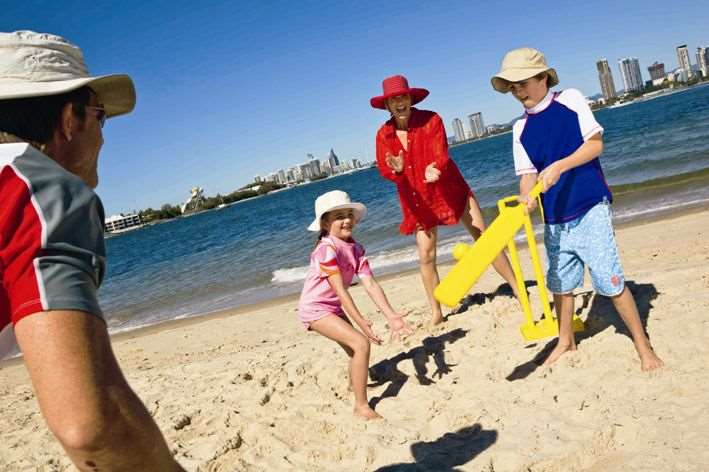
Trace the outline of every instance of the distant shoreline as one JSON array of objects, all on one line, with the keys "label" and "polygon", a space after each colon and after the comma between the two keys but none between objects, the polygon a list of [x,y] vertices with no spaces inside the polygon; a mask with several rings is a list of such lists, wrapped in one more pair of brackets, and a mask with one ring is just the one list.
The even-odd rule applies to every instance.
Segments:
[{"label": "distant shoreline", "polygon": [[449,149],[454,148],[459,146],[481,141],[499,136],[505,135],[511,133],[513,129],[509,128],[511,129],[501,132],[490,135],[487,135],[479,138],[475,138],[455,143],[449,145]]}]

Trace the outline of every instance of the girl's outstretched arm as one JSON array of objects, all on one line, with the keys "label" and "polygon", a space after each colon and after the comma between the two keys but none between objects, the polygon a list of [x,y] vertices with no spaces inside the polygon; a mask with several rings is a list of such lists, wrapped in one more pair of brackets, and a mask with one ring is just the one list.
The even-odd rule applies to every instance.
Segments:
[{"label": "girl's outstretched arm", "polygon": [[353,320],[370,340],[378,345],[382,343],[382,339],[378,338],[371,328],[372,322],[364,318],[359,311],[356,306],[348,291],[345,287],[341,276],[339,272],[337,272],[328,276],[328,281],[340,300],[345,311]]},{"label": "girl's outstretched arm", "polygon": [[374,277],[361,277],[362,284],[370,297],[386,318],[390,331],[390,340],[400,340],[402,336],[410,335],[413,331],[403,319],[406,314],[396,312],[391,306],[383,290]]}]

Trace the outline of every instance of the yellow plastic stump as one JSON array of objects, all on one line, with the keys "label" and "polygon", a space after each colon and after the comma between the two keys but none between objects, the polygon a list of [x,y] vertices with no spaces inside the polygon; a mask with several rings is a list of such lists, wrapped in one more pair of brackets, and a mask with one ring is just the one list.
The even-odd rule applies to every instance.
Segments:
[{"label": "yellow plastic stump", "polygon": [[[530,216],[523,205],[518,202],[518,196],[503,198],[498,203],[499,215],[477,240],[474,245],[458,244],[454,247],[453,255],[458,261],[434,291],[434,296],[442,303],[450,307],[456,306],[469,291],[486,269],[507,246],[526,322],[519,327],[525,340],[534,340],[558,335],[558,323],[551,311],[544,278]],[[520,229],[524,226],[533,267],[543,309],[543,317],[538,321],[534,320],[521,269],[514,239],[515,235]],[[583,331],[584,327],[583,321],[574,315],[572,323],[573,331]],[[539,182],[529,194],[529,198],[537,198],[543,189]],[[540,203],[539,208],[543,211]]]}]

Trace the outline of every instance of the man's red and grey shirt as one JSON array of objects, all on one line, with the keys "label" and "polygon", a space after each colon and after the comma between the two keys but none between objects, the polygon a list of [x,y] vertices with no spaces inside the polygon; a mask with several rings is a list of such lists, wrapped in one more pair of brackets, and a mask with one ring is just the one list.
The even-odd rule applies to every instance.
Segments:
[{"label": "man's red and grey shirt", "polygon": [[0,357],[14,347],[13,326],[24,317],[36,313],[51,310],[78,310],[102,317],[96,293],[105,273],[105,246],[103,234],[104,214],[100,199],[81,179],[67,171],[50,158],[26,143],[9,143],[0,145]]}]

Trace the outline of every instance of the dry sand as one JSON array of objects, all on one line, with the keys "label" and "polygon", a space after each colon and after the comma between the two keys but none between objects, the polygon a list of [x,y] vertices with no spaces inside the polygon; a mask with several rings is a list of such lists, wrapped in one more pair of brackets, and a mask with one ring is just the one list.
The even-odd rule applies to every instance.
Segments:
[{"label": "dry sand", "polygon": [[[588,286],[576,293],[577,308],[588,325],[576,352],[565,355],[553,368],[538,367],[534,360],[551,342],[525,343],[518,330],[523,317],[514,300],[497,290],[501,280],[490,271],[474,288],[461,313],[450,316],[445,325],[429,330],[426,303],[417,273],[405,273],[381,281],[393,305],[411,310],[410,321],[417,331],[403,343],[372,347],[370,399],[386,420],[368,423],[352,418],[352,396],[347,390],[346,357],[334,343],[302,329],[297,320],[294,298],[116,337],[114,347],[130,382],[154,416],[178,458],[188,470],[211,471],[261,470],[386,471],[448,470],[514,472],[566,471],[704,471],[709,469],[709,392],[709,316],[709,207],[689,214],[618,229],[618,235],[625,271],[656,350],[668,366],[657,373],[643,373],[629,337],[608,300],[593,295]],[[2,405],[0,437],[0,470],[71,470],[70,463],[45,426],[21,362],[0,363]],[[383,320],[359,286],[351,291],[360,308],[370,315],[379,334],[386,335]]]}]

